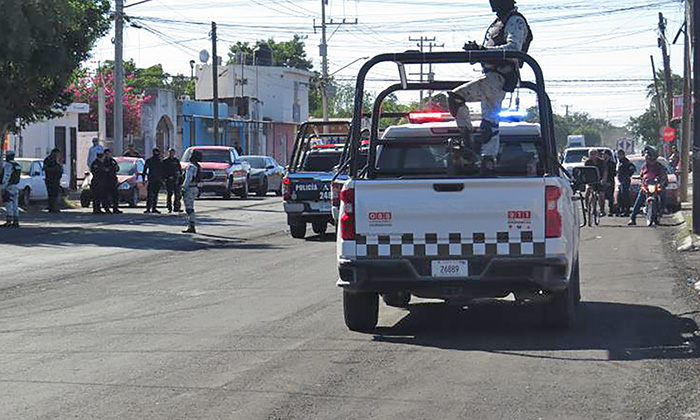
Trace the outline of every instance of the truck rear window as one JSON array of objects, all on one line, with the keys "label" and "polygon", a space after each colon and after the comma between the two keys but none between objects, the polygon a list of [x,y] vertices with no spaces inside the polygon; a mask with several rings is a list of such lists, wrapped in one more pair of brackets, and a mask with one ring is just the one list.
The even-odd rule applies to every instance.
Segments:
[{"label": "truck rear window", "polygon": [[[396,176],[409,175],[445,175],[454,173],[454,161],[451,157],[451,152],[448,146],[448,139],[428,138],[430,139],[401,139],[394,142],[390,139],[385,139],[377,150],[376,171],[378,175],[392,175]],[[543,176],[543,166],[541,160],[541,154],[542,143],[540,138],[523,136],[521,137],[502,137],[496,165],[496,176]],[[480,168],[466,166],[459,168],[458,176],[481,176]]]},{"label": "truck rear window", "polygon": [[336,152],[310,152],[305,155],[301,167],[301,171],[324,172],[333,172],[334,167],[338,165],[341,157],[341,151]]}]

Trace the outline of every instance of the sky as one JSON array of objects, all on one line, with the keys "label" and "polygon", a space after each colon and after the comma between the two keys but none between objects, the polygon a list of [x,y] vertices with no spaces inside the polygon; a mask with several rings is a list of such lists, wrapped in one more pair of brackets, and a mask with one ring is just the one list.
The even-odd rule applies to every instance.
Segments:
[{"label": "sky", "polygon": [[[517,5],[531,25],[535,37],[529,52],[541,64],[556,113],[587,112],[595,117],[607,119],[617,125],[624,125],[630,117],[640,115],[647,107],[646,87],[652,80],[650,56],[654,57],[658,69],[662,68],[661,50],[657,47],[659,11],[667,18],[667,37],[672,41],[683,22],[684,2],[677,0],[623,0],[615,2],[599,0],[520,0]],[[151,0],[139,5],[140,0],[126,0],[126,12],[140,28],[128,27],[125,32],[124,59],[133,59],[139,68],[162,64],[166,72],[173,74],[190,74],[190,59],[198,60],[201,49],[212,50],[209,36],[211,21],[217,21],[219,38],[218,53],[226,59],[229,46],[239,40],[251,42],[272,37],[279,42],[298,34],[305,38],[307,54],[314,62],[314,70],[320,71],[321,63],[319,55],[320,31],[314,31],[314,24],[320,25],[321,0]],[[327,17],[336,23],[345,20],[345,25],[329,24],[329,70],[338,81],[353,82],[365,57],[388,52],[398,52],[418,48],[409,38],[435,38],[435,51],[457,51],[468,40],[482,41],[486,29],[494,19],[488,0],[327,0]],[[479,77],[479,69],[469,65],[448,64],[435,67],[436,80],[470,80]],[[398,73],[394,65],[382,65],[369,75],[368,89],[377,92],[398,80]],[[97,42],[89,66],[94,68],[98,62],[114,59],[113,32]],[[675,73],[683,74],[683,36],[677,44],[670,47],[671,67]],[[417,99],[417,93],[405,93],[398,98],[403,102]],[[523,106],[527,106],[530,99],[523,95]],[[416,67],[408,69],[410,73],[419,72]],[[529,79],[527,71],[522,78]]]}]

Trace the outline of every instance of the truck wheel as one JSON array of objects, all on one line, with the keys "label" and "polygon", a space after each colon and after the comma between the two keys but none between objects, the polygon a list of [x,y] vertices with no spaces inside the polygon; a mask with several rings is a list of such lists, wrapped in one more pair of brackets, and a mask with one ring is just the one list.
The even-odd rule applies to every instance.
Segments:
[{"label": "truck wheel", "polygon": [[325,235],[327,231],[328,225],[328,223],[324,222],[313,222],[312,225],[313,231],[318,235]]},{"label": "truck wheel", "polygon": [[378,294],[374,293],[360,293],[343,290],[343,302],[344,318],[346,326],[353,331],[364,332],[368,332],[372,330],[376,327],[378,320]]},{"label": "truck wheel", "polygon": [[567,329],[573,326],[575,319],[575,311],[576,307],[575,300],[575,294],[574,285],[570,284],[568,288],[562,292],[554,293],[551,301],[546,304],[544,313],[546,325],[552,328],[559,329]]},{"label": "truck wheel", "polygon": [[390,293],[382,295],[382,297],[386,305],[391,307],[404,308],[408,307],[409,303],[410,303],[411,297],[410,293],[402,292],[396,292],[394,293]]},{"label": "truck wheel", "polygon": [[306,223],[300,222],[302,223],[296,222],[298,223],[293,223],[289,225],[291,234],[292,237],[298,239],[304,239],[306,235]]}]

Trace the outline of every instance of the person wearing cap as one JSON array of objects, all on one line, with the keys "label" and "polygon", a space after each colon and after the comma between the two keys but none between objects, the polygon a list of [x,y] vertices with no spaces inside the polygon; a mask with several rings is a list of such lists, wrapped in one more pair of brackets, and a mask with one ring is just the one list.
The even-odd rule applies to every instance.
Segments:
[{"label": "person wearing cap", "polygon": [[176,212],[181,212],[181,193],[182,171],[182,167],[179,159],[177,158],[175,149],[171,148],[169,151],[168,158],[163,160],[165,181],[167,192],[167,197],[166,204],[169,213]]},{"label": "person wearing cap", "polygon": [[104,154],[105,180],[105,190],[106,204],[112,208],[112,213],[116,214],[120,214],[124,213],[119,209],[119,185],[118,180],[119,166],[117,161],[113,157],[113,152],[109,149],[105,149]]},{"label": "person wearing cap", "polygon": [[60,149],[54,148],[44,161],[43,166],[45,174],[45,183],[48,195],[48,213],[59,213],[58,200],[60,193],[60,184],[63,173],[63,164],[62,155]]},{"label": "person wearing cap", "polygon": [[[646,202],[647,194],[644,187],[651,181],[658,180],[665,185],[668,181],[666,169],[662,164],[658,162],[658,152],[654,149],[648,146],[645,151],[645,163],[640,173],[642,185],[636,199],[630,220],[627,225],[632,226],[636,225],[636,218],[645,202]],[[661,194],[661,209],[665,207],[663,203],[663,194]]]},{"label": "person wearing cap", "polygon": [[[499,124],[503,101],[507,92],[514,92],[519,82],[521,63],[517,60],[501,60],[482,63],[483,76],[476,80],[466,83],[447,93],[449,109],[462,133],[465,144],[471,154],[470,159],[475,162],[481,158],[481,168],[487,172],[495,169],[495,161],[500,148]],[[483,44],[472,41],[465,44],[464,49],[470,52],[479,50],[527,52],[533,38],[531,30],[524,16],[519,12],[514,0],[490,0],[491,7],[498,17],[488,29]],[[480,102],[482,115],[480,138],[476,141],[472,137],[472,125],[469,108],[465,104],[469,102]]]},{"label": "person wearing cap", "polygon": [[0,188],[3,192],[2,197],[6,205],[7,219],[6,223],[1,227],[8,228],[19,228],[19,185],[22,169],[20,164],[15,161],[15,151],[7,151],[5,157],[6,161],[3,166],[3,175],[0,181]]},{"label": "person wearing cap", "polygon": [[190,162],[185,173],[185,178],[182,186],[182,190],[186,212],[188,220],[188,228],[182,233],[196,233],[196,220],[194,203],[199,193],[199,189],[198,186],[202,179],[202,173],[200,163],[202,159],[202,153],[196,150],[191,153]]}]

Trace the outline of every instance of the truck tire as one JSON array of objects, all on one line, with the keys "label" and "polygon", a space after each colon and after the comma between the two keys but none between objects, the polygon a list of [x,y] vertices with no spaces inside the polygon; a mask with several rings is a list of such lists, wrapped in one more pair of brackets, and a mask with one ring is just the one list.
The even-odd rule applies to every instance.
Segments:
[{"label": "truck tire", "polygon": [[327,231],[328,226],[328,222],[313,222],[312,225],[313,231],[318,235],[325,235]]},{"label": "truck tire", "polygon": [[402,292],[396,292],[394,293],[389,293],[382,295],[382,297],[386,305],[391,307],[404,308],[408,307],[411,299],[410,293]]},{"label": "truck tire", "polygon": [[576,303],[574,285],[570,284],[566,290],[557,293],[553,293],[552,300],[545,305],[544,312],[544,320],[546,325],[551,328],[558,329],[568,329],[572,327],[575,322]]},{"label": "truck tire", "polygon": [[343,290],[343,306],[345,323],[348,329],[359,332],[368,332],[372,330],[376,327],[378,320],[378,294],[374,293],[360,293]]},{"label": "truck tire", "polygon": [[299,239],[304,239],[306,235],[306,223],[300,222],[289,224],[291,236],[294,238]]}]

